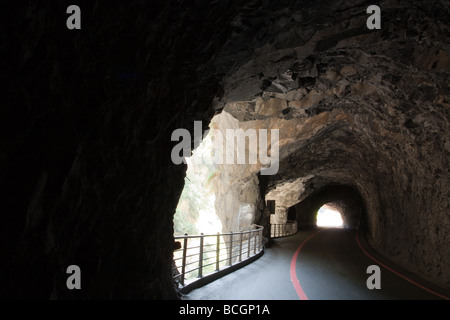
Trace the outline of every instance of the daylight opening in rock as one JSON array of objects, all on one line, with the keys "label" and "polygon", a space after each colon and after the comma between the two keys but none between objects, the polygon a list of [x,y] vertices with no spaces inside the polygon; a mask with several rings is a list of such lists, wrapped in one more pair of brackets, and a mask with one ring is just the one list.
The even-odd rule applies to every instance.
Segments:
[{"label": "daylight opening in rock", "polygon": [[329,208],[327,205],[323,205],[318,211],[317,218],[317,226],[326,227],[331,227],[342,228],[343,226],[343,221],[340,212],[337,211]]},{"label": "daylight opening in rock", "polygon": [[210,158],[213,152],[211,135],[209,133],[194,151],[191,157],[186,158],[188,168],[186,173],[184,189],[180,197],[174,218],[174,236],[181,235],[186,233],[191,235],[200,233],[209,234],[217,233],[222,231],[222,225],[215,211],[215,196],[212,184],[212,179],[217,172]]}]

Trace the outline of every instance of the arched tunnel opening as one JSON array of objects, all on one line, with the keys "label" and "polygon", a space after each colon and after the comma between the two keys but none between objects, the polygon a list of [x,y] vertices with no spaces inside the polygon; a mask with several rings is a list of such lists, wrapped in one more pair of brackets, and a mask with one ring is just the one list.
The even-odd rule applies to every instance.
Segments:
[{"label": "arched tunnel opening", "polygon": [[[194,121],[202,121],[202,134],[215,116],[219,130],[278,130],[279,166],[273,175],[261,175],[262,163],[237,164],[204,173],[217,185],[213,206],[225,231],[241,230],[254,223],[264,226],[295,220],[300,228],[316,226],[317,212],[325,204],[341,212],[344,228],[360,230],[374,249],[404,268],[439,286],[450,290],[450,224],[449,207],[450,156],[449,35],[450,7],[446,1],[411,1],[406,8],[400,0],[382,1],[382,29],[367,29],[367,1],[282,1],[192,1],[191,6],[182,1],[134,1],[117,6],[99,2],[82,4],[83,29],[69,31],[64,23],[66,8],[61,4],[18,4],[7,14],[2,76],[6,92],[2,122],[0,169],[1,252],[0,295],[7,298],[70,299],[179,299],[171,274],[174,246],[174,219],[185,184],[187,164],[172,161],[171,154],[178,141],[171,139],[174,131],[184,129],[194,137]],[[82,271],[82,290],[67,290],[67,268],[75,263]],[[265,204],[270,200],[276,201],[272,213]]]},{"label": "arched tunnel opening", "polygon": [[319,210],[324,206],[328,209],[333,210],[339,213],[342,220],[342,227],[349,229],[361,229],[367,231],[368,229],[364,201],[354,187],[343,185],[331,185],[319,189],[295,206],[297,212],[299,213],[297,219],[299,226],[313,226],[317,225],[317,215]]},{"label": "arched tunnel opening", "polygon": [[322,206],[321,207],[317,212],[316,225],[320,227],[327,227],[342,228],[343,226],[343,221],[341,212],[339,211],[333,203],[329,203]]},{"label": "arched tunnel opening", "polygon": [[216,176],[220,173],[211,160],[211,156],[213,153],[213,141],[211,135],[207,134],[192,153],[189,157],[185,157],[187,168],[183,191],[180,196],[174,216],[174,236],[178,236],[186,234],[194,235],[204,233],[214,233],[223,231],[222,224],[216,212],[215,205],[216,189],[214,185]]}]

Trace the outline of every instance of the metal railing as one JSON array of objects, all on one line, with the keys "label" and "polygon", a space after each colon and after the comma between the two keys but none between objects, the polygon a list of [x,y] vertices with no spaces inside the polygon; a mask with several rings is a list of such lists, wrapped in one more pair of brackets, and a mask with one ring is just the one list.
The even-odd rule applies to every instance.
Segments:
[{"label": "metal railing", "polygon": [[286,223],[282,224],[271,224],[270,227],[270,232],[271,238],[276,238],[288,236],[295,234],[297,231],[297,221],[293,221],[289,220]]},{"label": "metal railing", "polygon": [[175,236],[175,241],[180,243],[180,248],[174,250],[174,264],[172,268],[172,272],[175,282],[183,287],[208,275],[230,267],[230,266],[238,264],[260,253],[263,249],[262,226],[253,225],[250,230],[246,231],[225,233],[192,235]]}]

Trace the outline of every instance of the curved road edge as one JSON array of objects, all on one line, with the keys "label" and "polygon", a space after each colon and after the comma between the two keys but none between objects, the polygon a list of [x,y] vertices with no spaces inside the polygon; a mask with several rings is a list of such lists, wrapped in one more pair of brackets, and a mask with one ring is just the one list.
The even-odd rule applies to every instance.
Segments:
[{"label": "curved road edge", "polygon": [[404,279],[409,282],[418,287],[424,290],[445,300],[450,300],[450,293],[445,292],[444,288],[440,288],[433,284],[421,278],[407,270],[399,266],[380,254],[370,246],[362,232],[355,230],[355,239],[359,247],[366,256],[379,265],[385,269]]},{"label": "curved road edge", "polygon": [[[355,236],[354,237],[357,246],[366,257],[394,275],[401,278],[416,287],[444,300],[450,300],[449,295],[444,288],[438,287],[438,286],[403,268],[380,254],[371,247],[361,231],[353,230]],[[290,274],[291,282],[300,300],[309,300],[309,299],[301,285],[297,275],[297,263],[299,259],[300,252],[305,245],[320,233],[326,230],[333,229],[331,228],[323,228],[315,232],[302,241],[293,254],[290,265]]]}]

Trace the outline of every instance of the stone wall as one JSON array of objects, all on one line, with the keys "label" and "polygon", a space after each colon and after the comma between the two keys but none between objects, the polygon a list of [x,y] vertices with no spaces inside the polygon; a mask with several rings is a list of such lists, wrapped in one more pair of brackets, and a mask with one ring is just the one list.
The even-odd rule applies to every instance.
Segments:
[{"label": "stone wall", "polygon": [[[222,156],[220,163],[215,163],[216,173],[213,179],[214,186],[216,215],[220,218],[223,227],[222,232],[233,232],[243,230],[248,230],[252,224],[256,222],[255,216],[261,209],[261,202],[257,175],[259,171],[257,166],[249,164],[248,157],[248,151],[249,144],[246,142],[246,160],[244,164],[238,164],[236,159],[238,150],[237,145],[237,139],[233,142],[227,143],[227,130],[234,132],[238,129],[246,130],[244,124],[225,111],[212,118],[210,126],[213,143],[213,148],[212,152],[221,152]],[[227,163],[227,157],[226,153],[234,153],[235,157],[233,163]]]},{"label": "stone wall", "polygon": [[[205,120],[205,126],[214,114],[212,106],[216,93],[220,93],[218,80],[207,65],[231,33],[228,26],[238,7],[233,2],[209,6],[206,1],[196,1],[190,7],[177,2],[135,1],[114,5],[106,1],[92,1],[81,5],[82,30],[67,30],[66,25],[66,9],[71,3],[63,1],[55,3],[13,3],[3,19],[2,56],[4,92],[2,96],[1,135],[0,181],[1,249],[0,293],[2,297],[17,298],[69,299],[76,298],[142,298],[157,299],[177,298],[171,279],[171,266],[173,250],[173,215],[182,190],[186,166],[172,164],[170,154],[175,142],[171,142],[171,133],[178,128],[193,130],[193,120]],[[82,290],[68,290],[66,268],[73,264],[80,266],[82,274]]]}]

